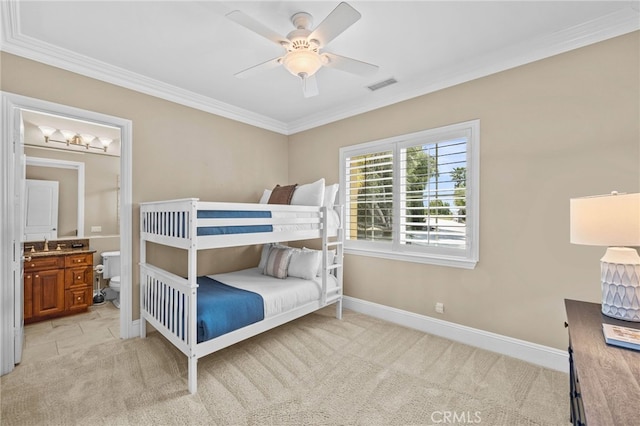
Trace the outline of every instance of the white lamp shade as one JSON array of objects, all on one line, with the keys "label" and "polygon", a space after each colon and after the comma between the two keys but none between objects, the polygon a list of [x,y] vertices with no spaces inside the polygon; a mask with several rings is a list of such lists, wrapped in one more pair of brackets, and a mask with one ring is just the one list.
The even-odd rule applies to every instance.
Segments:
[{"label": "white lamp shade", "polygon": [[76,134],[76,132],[68,130],[62,130],[59,132],[61,132],[66,140],[71,140]]},{"label": "white lamp shade", "polygon": [[44,136],[49,137],[55,133],[56,131],[56,129],[48,126],[38,126]]},{"label": "white lamp shade", "polygon": [[629,246],[640,246],[640,193],[633,194],[615,194],[599,196],[576,198],[570,200],[570,242],[576,244],[616,247]]},{"label": "white lamp shade", "polygon": [[99,140],[105,149],[107,147],[114,141],[112,139],[104,137],[99,137]]},{"label": "white lamp shade", "polygon": [[95,138],[95,136],[88,134],[81,134],[82,141],[86,144],[90,144]]}]

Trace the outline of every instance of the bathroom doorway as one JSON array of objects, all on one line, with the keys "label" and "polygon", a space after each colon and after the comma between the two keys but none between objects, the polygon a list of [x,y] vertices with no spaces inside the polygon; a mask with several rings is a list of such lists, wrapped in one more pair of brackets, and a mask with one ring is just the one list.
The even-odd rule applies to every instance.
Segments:
[{"label": "bathroom doorway", "polygon": [[[129,120],[7,93],[2,93],[2,113],[5,125],[3,129],[2,163],[8,183],[5,187],[9,196],[2,203],[2,216],[8,218],[8,235],[3,235],[3,251],[7,249],[11,256],[2,256],[3,283],[0,294],[3,306],[12,306],[3,312],[0,321],[2,350],[0,354],[0,365],[4,374],[12,370],[15,363],[20,362],[23,343],[23,310],[22,243],[24,239],[24,196],[26,163],[24,142],[25,132],[38,132],[39,137],[45,140],[44,136],[32,119],[29,123],[24,117],[33,115],[59,120],[77,123],[84,123],[89,126],[102,126],[114,129],[117,133],[120,146],[117,202],[115,208],[117,217],[111,231],[119,240],[118,244],[121,254],[121,286],[119,320],[119,337],[125,339],[139,334],[132,319],[132,241],[131,160],[132,126]],[[75,236],[87,238],[91,238],[90,233],[80,227],[75,228]],[[40,152],[51,151],[51,147],[43,146]],[[79,223],[86,222],[88,227],[92,223],[82,219]],[[55,127],[66,127],[62,124]],[[79,146],[86,150],[90,148]],[[96,254],[99,259],[99,250]]]}]

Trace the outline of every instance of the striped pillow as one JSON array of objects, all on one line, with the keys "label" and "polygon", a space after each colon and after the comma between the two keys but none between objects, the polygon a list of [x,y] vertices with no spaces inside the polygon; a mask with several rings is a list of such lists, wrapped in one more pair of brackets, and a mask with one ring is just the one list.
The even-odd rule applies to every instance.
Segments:
[{"label": "striped pillow", "polygon": [[289,262],[293,250],[289,249],[276,247],[271,247],[264,268],[263,274],[266,275],[282,279],[287,277]]}]

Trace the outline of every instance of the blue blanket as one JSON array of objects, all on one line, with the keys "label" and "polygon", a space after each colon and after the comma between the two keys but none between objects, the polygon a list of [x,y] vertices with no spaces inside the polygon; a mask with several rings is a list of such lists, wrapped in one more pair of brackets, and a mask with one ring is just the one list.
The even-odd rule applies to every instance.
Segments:
[{"label": "blue blanket", "polygon": [[[222,227],[218,226],[204,227],[197,227],[197,235],[201,236],[208,235],[233,234],[243,233],[266,232],[272,232],[273,229],[271,225],[250,225],[246,226],[230,226]],[[271,218],[271,212],[267,211],[228,211],[220,210],[216,211],[200,210],[196,213],[198,218]]]},{"label": "blue blanket", "polygon": [[198,287],[197,302],[197,342],[200,343],[214,338],[264,319],[264,303],[262,298],[259,294],[226,285],[208,277],[204,276],[197,278]]}]

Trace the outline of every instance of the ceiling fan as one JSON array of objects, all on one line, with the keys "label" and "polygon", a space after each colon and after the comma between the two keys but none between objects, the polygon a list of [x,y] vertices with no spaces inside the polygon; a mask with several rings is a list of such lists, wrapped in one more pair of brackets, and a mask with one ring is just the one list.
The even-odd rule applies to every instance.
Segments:
[{"label": "ceiling fan", "polygon": [[359,75],[368,75],[377,71],[378,66],[347,57],[337,55],[323,50],[331,41],[360,19],[361,14],[347,3],[342,2],[316,27],[312,30],[312,17],[309,13],[303,12],[296,13],[290,18],[295,29],[284,37],[239,10],[232,11],[226,15],[229,19],[258,34],[276,43],[285,49],[284,55],[251,67],[235,74],[238,78],[246,78],[261,72],[281,65],[291,73],[302,80],[304,98],[318,95],[318,89],[315,74],[321,67],[333,68]]}]

